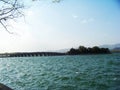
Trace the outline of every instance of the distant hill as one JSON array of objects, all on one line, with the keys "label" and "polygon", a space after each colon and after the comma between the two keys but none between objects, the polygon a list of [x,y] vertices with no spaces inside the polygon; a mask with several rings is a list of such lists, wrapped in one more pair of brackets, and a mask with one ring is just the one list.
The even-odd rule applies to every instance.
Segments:
[{"label": "distant hill", "polygon": [[111,50],[113,52],[120,52],[120,47],[117,47]]},{"label": "distant hill", "polygon": [[117,47],[112,50],[120,50],[120,47]]},{"label": "distant hill", "polygon": [[119,44],[115,44],[109,45],[110,44],[103,45],[98,46],[104,48],[109,48],[111,50],[120,48],[120,43]]},{"label": "distant hill", "polygon": [[59,52],[64,53],[69,51],[70,49],[71,48],[67,49],[66,49],[54,50],[54,52]]},{"label": "distant hill", "polygon": [[[110,45],[110,44],[101,45],[98,47],[103,48],[109,48],[111,50],[120,50],[120,42],[119,44],[114,44]],[[69,51],[71,49],[69,48],[65,48],[67,49],[62,49],[50,51],[53,52],[59,52],[64,53]],[[76,47],[76,49],[77,49],[77,48]]]}]

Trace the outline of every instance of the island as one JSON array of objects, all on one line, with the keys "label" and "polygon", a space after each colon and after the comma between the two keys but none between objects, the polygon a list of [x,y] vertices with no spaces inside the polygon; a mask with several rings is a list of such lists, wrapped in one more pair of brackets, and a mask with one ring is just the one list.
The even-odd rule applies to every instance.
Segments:
[{"label": "island", "polygon": [[107,48],[101,48],[97,46],[91,47],[93,48],[89,47],[79,46],[79,48],[75,49],[76,48],[72,48],[66,53],[69,55],[74,55],[87,54],[110,54],[111,53],[109,49]]}]

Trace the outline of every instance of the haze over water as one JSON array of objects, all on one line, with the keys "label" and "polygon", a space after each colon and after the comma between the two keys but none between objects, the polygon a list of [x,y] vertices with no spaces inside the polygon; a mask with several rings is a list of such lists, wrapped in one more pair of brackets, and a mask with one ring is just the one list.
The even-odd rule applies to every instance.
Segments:
[{"label": "haze over water", "polygon": [[95,55],[90,55],[62,56],[53,56],[45,57],[22,57],[16,58],[18,57],[12,58],[0,58],[0,82],[14,89],[15,90],[119,90],[120,88],[120,53],[113,53],[115,54]]}]

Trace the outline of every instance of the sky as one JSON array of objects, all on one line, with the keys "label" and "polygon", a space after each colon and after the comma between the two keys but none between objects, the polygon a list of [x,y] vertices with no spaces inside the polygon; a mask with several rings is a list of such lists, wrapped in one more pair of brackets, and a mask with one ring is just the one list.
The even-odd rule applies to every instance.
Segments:
[{"label": "sky", "polygon": [[28,52],[33,51],[31,52],[40,51],[49,51],[63,49],[75,47],[82,45],[89,47],[102,45],[105,44],[113,44],[120,43],[120,8],[116,0],[63,0],[59,3],[52,3],[51,0],[44,0],[31,2],[30,0],[27,0],[23,3],[25,3],[26,7],[24,10],[24,17],[18,18],[15,21],[11,20],[8,21],[9,24],[8,29],[12,32],[14,32],[14,34],[10,34],[4,30],[4,29],[0,24],[0,51],[1,53],[8,52]]}]

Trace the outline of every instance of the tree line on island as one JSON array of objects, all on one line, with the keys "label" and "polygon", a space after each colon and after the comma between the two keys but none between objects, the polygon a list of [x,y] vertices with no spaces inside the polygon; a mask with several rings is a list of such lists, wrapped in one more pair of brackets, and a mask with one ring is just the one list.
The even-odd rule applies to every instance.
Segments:
[{"label": "tree line on island", "polygon": [[97,46],[91,47],[93,48],[89,47],[79,46],[79,48],[75,49],[76,48],[72,48],[66,53],[69,55],[73,55],[86,54],[107,54],[111,53],[109,49],[107,48],[101,48]]},{"label": "tree line on island", "polygon": [[79,46],[79,48],[75,49],[76,48],[72,48],[67,52],[62,53],[60,52],[24,52],[10,53],[2,53],[0,54],[0,58],[3,57],[1,58],[8,57],[33,57],[36,56],[34,57],[39,56],[55,56],[70,55],[74,55],[89,54],[110,54],[111,53],[109,49],[107,48],[100,48],[96,46],[92,47],[93,48],[88,47],[88,48],[83,46]]}]

